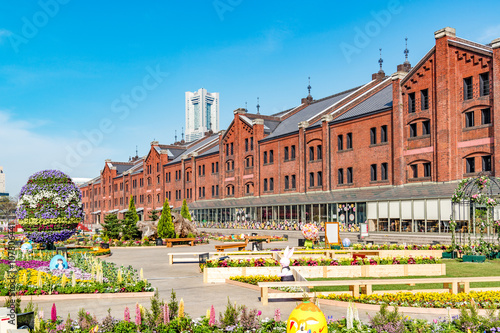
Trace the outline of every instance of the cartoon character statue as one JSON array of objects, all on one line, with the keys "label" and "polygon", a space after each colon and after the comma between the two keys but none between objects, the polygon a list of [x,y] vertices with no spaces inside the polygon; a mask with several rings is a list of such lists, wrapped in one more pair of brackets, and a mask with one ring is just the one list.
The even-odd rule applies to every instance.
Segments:
[{"label": "cartoon character statue", "polygon": [[294,251],[294,247],[290,250],[288,246],[287,246],[286,250],[285,248],[284,254],[280,261],[281,267],[282,265],[282,270],[280,274],[277,275],[281,277],[281,281],[295,281],[292,271],[290,269],[290,259],[292,256]]},{"label": "cartoon character statue", "polygon": [[326,319],[323,313],[317,306],[310,302],[306,301],[298,305],[291,313],[288,319],[287,324],[287,333],[310,333],[314,332],[319,333],[327,333],[328,329]]}]

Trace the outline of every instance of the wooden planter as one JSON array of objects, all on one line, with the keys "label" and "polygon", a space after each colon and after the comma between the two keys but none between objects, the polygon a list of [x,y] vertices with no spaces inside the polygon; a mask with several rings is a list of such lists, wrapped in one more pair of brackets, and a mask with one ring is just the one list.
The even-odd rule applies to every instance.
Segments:
[{"label": "wooden planter", "polygon": [[[290,268],[304,278],[325,278],[348,277],[352,278],[367,277],[372,277],[376,278],[381,277],[414,276],[437,276],[446,274],[446,268],[445,264],[416,264],[412,265],[373,265],[351,266],[293,266]],[[204,268],[204,283],[221,283],[233,276],[270,275],[278,275],[281,271],[281,267],[220,267],[218,268]]]},{"label": "wooden planter", "polygon": [[458,251],[453,251],[451,252],[443,252],[442,254],[442,258],[445,259],[454,259],[458,257],[457,252]]}]

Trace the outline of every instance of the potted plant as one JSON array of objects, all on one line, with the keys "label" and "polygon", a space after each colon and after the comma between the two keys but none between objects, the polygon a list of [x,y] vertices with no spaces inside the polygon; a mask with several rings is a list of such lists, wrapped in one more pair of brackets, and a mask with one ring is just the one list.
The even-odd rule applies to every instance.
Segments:
[{"label": "potted plant", "polygon": [[103,249],[109,249],[109,238],[107,236],[103,236],[105,237],[102,237],[102,242],[100,243],[100,247]]}]

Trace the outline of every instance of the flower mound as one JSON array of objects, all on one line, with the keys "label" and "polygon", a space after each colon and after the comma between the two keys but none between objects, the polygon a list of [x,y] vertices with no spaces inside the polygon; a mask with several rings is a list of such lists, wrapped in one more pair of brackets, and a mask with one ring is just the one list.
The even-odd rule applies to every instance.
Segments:
[{"label": "flower mound", "polygon": [[302,228],[302,233],[304,237],[308,240],[314,240],[312,241],[319,239],[319,231],[317,227],[313,224],[305,224]]},{"label": "flower mound", "polygon": [[81,195],[81,191],[66,174],[56,170],[45,170],[36,173],[31,176],[25,186],[21,189],[19,202],[17,208],[16,215],[22,227],[27,233],[27,237],[33,241],[39,243],[45,243],[65,240],[74,234],[77,224],[81,222],[83,218],[83,211]]}]

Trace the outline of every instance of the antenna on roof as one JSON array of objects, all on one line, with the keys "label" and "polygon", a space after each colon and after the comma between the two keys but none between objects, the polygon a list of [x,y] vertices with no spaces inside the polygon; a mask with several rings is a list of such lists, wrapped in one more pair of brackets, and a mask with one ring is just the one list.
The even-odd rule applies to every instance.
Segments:
[{"label": "antenna on roof", "polygon": [[245,102],[245,111],[248,112],[247,106],[247,102]]},{"label": "antenna on roof", "polygon": [[309,97],[311,94],[310,95],[311,90],[310,79],[310,77],[308,77],[308,88],[307,86],[308,92]]},{"label": "antenna on roof", "polygon": [[183,127],[181,127],[181,136],[182,140],[184,140],[184,136]]},{"label": "antenna on roof", "polygon": [[409,51],[407,46],[407,42],[408,38],[406,36],[405,38],[405,48],[404,52],[405,56],[405,63],[408,63],[408,57]]},{"label": "antenna on roof", "polygon": [[259,97],[257,97],[257,102],[258,102],[256,107],[257,109],[257,114],[260,114],[259,110],[260,111]]},{"label": "antenna on roof", "polygon": [[175,134],[174,139],[175,137],[174,142],[177,142],[177,132],[175,129]]},{"label": "antenna on roof", "polygon": [[383,61],[381,53],[382,49],[382,48],[379,49],[380,53],[380,59],[378,60],[380,67],[380,68],[379,72],[383,72],[382,67]]},{"label": "antenna on roof", "polygon": [[138,147],[136,144],[136,157],[138,157]]}]

